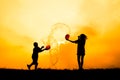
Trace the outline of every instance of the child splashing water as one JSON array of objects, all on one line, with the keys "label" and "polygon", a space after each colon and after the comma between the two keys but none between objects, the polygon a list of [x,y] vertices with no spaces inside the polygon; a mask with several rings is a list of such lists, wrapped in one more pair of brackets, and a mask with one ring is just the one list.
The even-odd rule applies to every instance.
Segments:
[{"label": "child splashing water", "polygon": [[84,58],[85,54],[85,45],[87,37],[85,34],[81,34],[79,35],[77,40],[74,41],[70,40],[69,39],[70,35],[68,33],[65,37],[66,40],[72,42],[72,43],[76,43],[77,45],[77,58],[79,69],[83,69]]},{"label": "child splashing water", "polygon": [[36,42],[34,42],[33,45],[34,45],[32,57],[33,62],[29,65],[27,65],[27,66],[30,71],[31,66],[34,65],[35,65],[35,71],[37,69],[38,63],[38,54],[39,52],[43,52],[45,50],[49,50],[50,48],[49,44],[48,47],[47,45],[45,49],[43,45],[40,49],[40,47],[38,47],[38,43]]}]

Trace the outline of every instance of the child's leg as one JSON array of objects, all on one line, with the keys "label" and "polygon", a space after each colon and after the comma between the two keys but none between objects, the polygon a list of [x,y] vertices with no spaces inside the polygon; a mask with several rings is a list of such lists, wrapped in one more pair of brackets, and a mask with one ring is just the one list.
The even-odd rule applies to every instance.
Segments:
[{"label": "child's leg", "polygon": [[81,56],[80,68],[83,69],[84,57],[84,55]]},{"label": "child's leg", "polygon": [[38,63],[36,63],[35,66],[35,71],[37,69]]},{"label": "child's leg", "polygon": [[34,63],[32,62],[29,66],[31,67]]},{"label": "child's leg", "polygon": [[35,71],[37,69],[38,63],[37,62],[38,58],[33,58],[33,64],[32,62],[30,66],[32,66],[34,63],[35,67]]},{"label": "child's leg", "polygon": [[27,65],[27,66],[30,71],[30,68],[34,63],[33,62],[29,65]]},{"label": "child's leg", "polygon": [[77,55],[77,59],[79,70],[80,68],[80,55]]}]

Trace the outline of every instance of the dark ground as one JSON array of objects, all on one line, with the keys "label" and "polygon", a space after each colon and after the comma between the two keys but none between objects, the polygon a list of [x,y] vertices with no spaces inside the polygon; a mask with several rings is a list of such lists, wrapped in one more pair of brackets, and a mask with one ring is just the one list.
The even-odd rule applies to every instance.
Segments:
[{"label": "dark ground", "polygon": [[9,69],[0,69],[0,80],[120,80],[120,69],[93,69],[77,70],[59,70],[43,69],[39,69],[35,71],[36,70],[25,70]]}]

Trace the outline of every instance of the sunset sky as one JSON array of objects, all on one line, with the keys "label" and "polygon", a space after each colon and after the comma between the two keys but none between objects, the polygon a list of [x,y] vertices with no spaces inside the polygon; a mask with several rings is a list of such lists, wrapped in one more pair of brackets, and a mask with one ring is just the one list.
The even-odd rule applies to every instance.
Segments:
[{"label": "sunset sky", "polygon": [[120,0],[0,0],[0,68],[8,68],[23,69],[27,69],[26,65],[31,63],[32,61],[31,54],[32,56],[33,45],[33,41],[37,41],[40,48],[43,44],[45,46],[49,44],[51,45],[51,49],[49,51],[45,51],[39,54],[38,67],[39,68],[63,69],[76,69],[78,68],[76,54],[77,49],[77,45],[69,42],[64,39],[66,38],[64,38],[66,34],[70,34],[70,39],[72,40],[76,40],[78,36],[82,33],[86,34],[88,38],[85,45],[86,53],[84,60],[84,67],[85,69],[94,68],[120,68],[120,32]]}]

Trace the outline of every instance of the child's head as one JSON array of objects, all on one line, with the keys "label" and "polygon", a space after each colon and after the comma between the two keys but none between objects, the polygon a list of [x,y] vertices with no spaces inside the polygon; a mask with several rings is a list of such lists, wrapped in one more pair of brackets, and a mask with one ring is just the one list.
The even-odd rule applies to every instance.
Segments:
[{"label": "child's head", "polygon": [[87,36],[84,34],[80,34],[78,37],[78,39],[87,39]]},{"label": "child's head", "polygon": [[35,46],[33,47],[38,47],[38,43],[36,42],[35,41],[33,45]]}]

